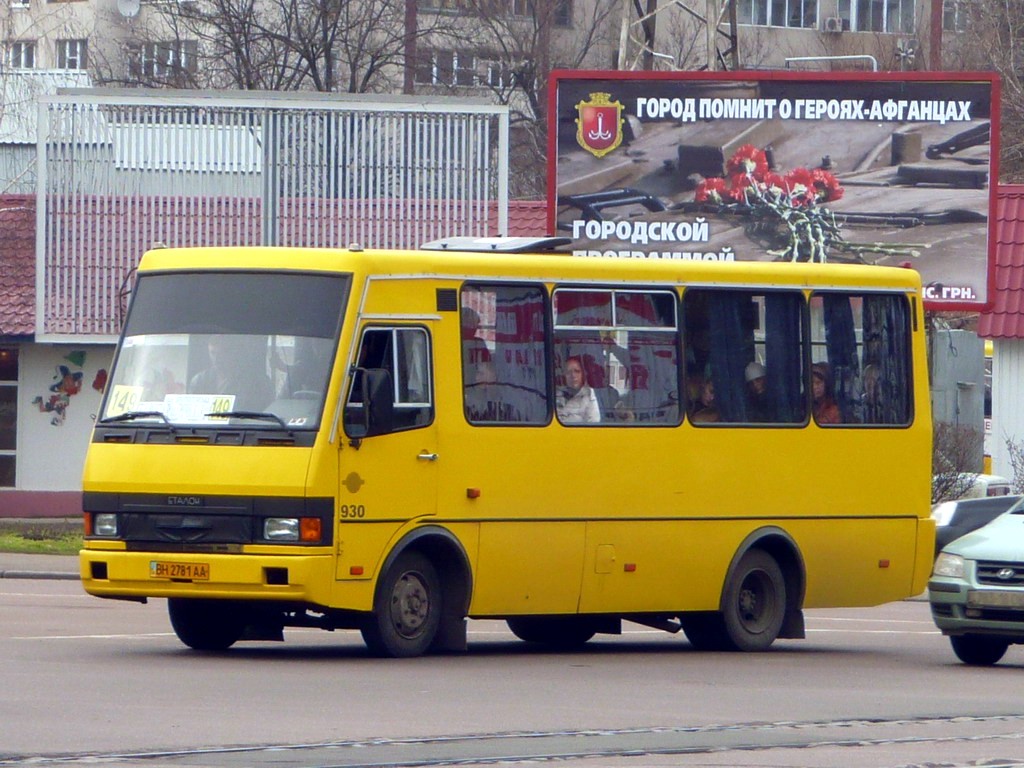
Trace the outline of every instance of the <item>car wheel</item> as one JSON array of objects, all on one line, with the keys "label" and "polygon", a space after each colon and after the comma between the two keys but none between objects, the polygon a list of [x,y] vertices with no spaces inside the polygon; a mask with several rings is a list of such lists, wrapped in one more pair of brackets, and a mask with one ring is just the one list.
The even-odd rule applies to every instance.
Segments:
[{"label": "car wheel", "polygon": [[1009,643],[1001,638],[966,634],[949,638],[955,655],[965,664],[981,666],[986,666],[995,664],[1002,658],[1008,649]]}]

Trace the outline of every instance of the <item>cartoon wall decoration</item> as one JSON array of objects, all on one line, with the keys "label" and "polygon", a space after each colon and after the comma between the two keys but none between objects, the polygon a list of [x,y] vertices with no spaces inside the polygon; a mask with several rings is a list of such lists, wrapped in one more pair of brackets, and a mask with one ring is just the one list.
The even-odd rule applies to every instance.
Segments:
[{"label": "cartoon wall decoration", "polygon": [[51,414],[50,425],[59,427],[63,425],[66,419],[66,413],[72,397],[76,395],[81,391],[84,374],[82,370],[87,356],[87,352],[79,350],[70,353],[63,358],[70,365],[60,364],[56,366],[53,376],[53,382],[50,386],[48,392],[43,395],[38,395],[32,400],[32,404],[37,406],[41,413]]}]

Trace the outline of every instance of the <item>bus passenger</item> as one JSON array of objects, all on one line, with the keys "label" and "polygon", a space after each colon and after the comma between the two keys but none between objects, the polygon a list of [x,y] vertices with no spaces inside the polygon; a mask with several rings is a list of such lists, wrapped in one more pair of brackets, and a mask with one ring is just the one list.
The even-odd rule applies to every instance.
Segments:
[{"label": "bus passenger", "polygon": [[599,406],[595,393],[587,384],[582,361],[579,356],[571,356],[566,362],[564,370],[565,386],[559,390],[556,400],[556,407],[559,420],[563,423],[598,423],[601,419]]},{"label": "bus passenger", "polygon": [[771,420],[770,415],[766,383],[766,370],[763,364],[752,360],[745,368],[745,379],[747,387],[747,412],[748,420],[752,422],[767,422]]},{"label": "bus passenger", "polygon": [[815,420],[818,424],[842,424],[842,417],[838,405],[833,397],[831,367],[826,363],[820,362],[812,365],[812,381],[813,413]]},{"label": "bus passenger", "polygon": [[503,392],[506,388],[499,383],[495,365],[489,353],[483,356],[475,367],[474,382],[465,388],[465,413],[470,422],[518,422],[523,420],[522,414],[513,402],[507,402],[504,398]]},{"label": "bus passenger", "polygon": [[691,421],[698,423],[704,423],[719,422],[720,416],[715,401],[715,391],[713,381],[709,375],[703,382],[700,388],[699,398],[691,415]]},{"label": "bus passenger", "polygon": [[265,340],[240,337],[214,336],[209,339],[207,349],[210,365],[192,378],[189,384],[189,392],[197,394],[222,394],[235,396],[234,410],[264,411],[274,398],[274,388],[265,370]]}]

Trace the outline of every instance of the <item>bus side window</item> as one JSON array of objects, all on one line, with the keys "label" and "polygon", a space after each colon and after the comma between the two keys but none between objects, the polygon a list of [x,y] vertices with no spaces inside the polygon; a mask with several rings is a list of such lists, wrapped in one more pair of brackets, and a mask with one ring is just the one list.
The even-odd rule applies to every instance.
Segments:
[{"label": "bus side window", "polygon": [[830,292],[816,294],[811,298],[812,358],[819,367],[824,363],[831,375],[834,397],[844,425],[884,425],[903,426],[909,424],[912,416],[911,392],[910,321],[908,302],[902,294],[855,294]]},{"label": "bus side window", "polygon": [[550,420],[546,345],[547,331],[546,293],[542,286],[522,285],[492,285],[468,284],[461,290],[461,349],[464,411],[467,422],[476,425],[513,424],[518,425],[544,425]]},{"label": "bus side window", "polygon": [[[577,403],[575,410],[564,406],[559,419],[568,424],[599,424],[605,426],[675,426],[681,420],[680,397],[678,318],[678,296],[671,291],[564,287],[554,292],[554,354],[558,403]],[[578,406],[581,396],[574,381],[568,381],[568,371],[576,368],[582,369],[582,383],[592,395],[586,397],[596,402],[598,418],[594,418],[594,407]]]},{"label": "bus side window", "polygon": [[803,424],[806,418],[804,372],[804,302],[802,294],[796,291],[767,291],[690,289],[683,295],[688,411],[694,423],[770,424]]},{"label": "bus side window", "polygon": [[[357,359],[357,369],[377,369],[387,371],[393,384],[392,398],[394,411],[394,430],[399,431],[426,426],[433,421],[433,400],[430,361],[429,335],[426,329],[419,327],[369,327],[364,330]],[[344,418],[345,430],[350,437],[360,437],[364,423],[362,396],[362,372],[358,370],[352,377]]]}]

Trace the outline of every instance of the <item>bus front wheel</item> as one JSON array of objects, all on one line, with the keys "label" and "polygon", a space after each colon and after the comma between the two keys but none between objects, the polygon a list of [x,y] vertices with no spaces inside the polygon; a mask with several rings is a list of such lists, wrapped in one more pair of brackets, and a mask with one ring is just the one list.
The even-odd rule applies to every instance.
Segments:
[{"label": "bus front wheel", "polygon": [[382,656],[399,657],[411,657],[421,655],[429,649],[438,631],[442,607],[442,595],[440,581],[436,569],[427,557],[417,552],[406,552],[398,556],[382,577],[377,590],[373,611],[361,628],[364,641],[372,653]]},{"label": "bus front wheel", "polygon": [[171,625],[179,639],[186,645],[196,650],[205,651],[222,651],[227,649],[240,639],[246,627],[246,618],[241,610],[229,603],[223,601],[179,598],[168,598],[168,609]]},{"label": "bus front wheel", "polygon": [[784,619],[786,600],[786,590],[784,576],[775,559],[764,550],[752,549],[742,556],[726,588],[723,601],[722,619],[728,645],[732,650],[749,651],[765,651],[778,636]]}]

